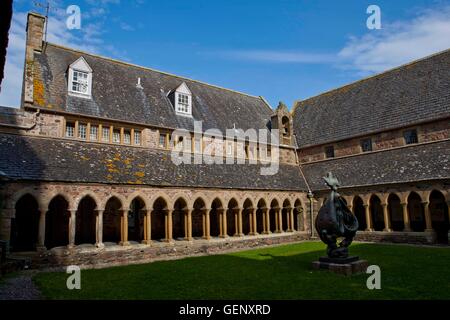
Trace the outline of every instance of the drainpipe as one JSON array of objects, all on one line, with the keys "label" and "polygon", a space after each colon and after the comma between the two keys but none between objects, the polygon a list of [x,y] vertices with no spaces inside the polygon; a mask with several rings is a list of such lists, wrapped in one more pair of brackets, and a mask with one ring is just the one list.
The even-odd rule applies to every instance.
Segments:
[{"label": "drainpipe", "polygon": [[307,196],[309,200],[310,204],[310,222],[311,238],[314,238],[314,230],[313,213],[313,202],[314,196],[312,192],[310,191],[309,191]]}]

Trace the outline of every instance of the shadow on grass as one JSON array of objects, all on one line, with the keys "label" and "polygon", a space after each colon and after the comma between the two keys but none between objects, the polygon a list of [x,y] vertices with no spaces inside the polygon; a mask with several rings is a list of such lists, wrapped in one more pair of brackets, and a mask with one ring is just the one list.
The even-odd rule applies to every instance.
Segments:
[{"label": "shadow on grass", "polygon": [[166,261],[96,270],[82,270],[81,290],[67,290],[66,285],[67,273],[42,273],[36,276],[35,280],[45,296],[52,299],[450,299],[450,274],[447,269],[450,260],[450,250],[446,248],[426,248],[407,246],[368,244],[354,244],[351,248],[350,253],[381,267],[382,290],[370,290],[365,286],[368,275],[363,274],[346,277],[321,270],[317,271],[311,268],[311,262],[325,254],[325,246],[317,241],[240,252],[231,254],[189,258],[172,261]]}]

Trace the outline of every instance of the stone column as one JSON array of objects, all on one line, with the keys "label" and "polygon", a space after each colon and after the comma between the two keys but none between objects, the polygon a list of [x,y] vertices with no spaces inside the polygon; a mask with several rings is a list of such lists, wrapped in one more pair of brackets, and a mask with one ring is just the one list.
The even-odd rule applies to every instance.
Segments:
[{"label": "stone column", "polygon": [[257,229],[256,209],[252,208],[248,210],[250,210],[251,211],[250,216],[250,222],[251,230],[250,235],[256,235],[258,234]]},{"label": "stone column", "polygon": [[151,244],[151,210],[142,210],[142,211],[144,214],[144,238],[142,242],[144,244]]},{"label": "stone column", "polygon": [[243,226],[242,215],[242,211],[244,210],[243,208],[239,208],[238,211],[238,236],[244,236],[243,231]]},{"label": "stone column", "polygon": [[187,209],[187,211],[185,217],[185,227],[186,225],[185,232],[185,240],[188,241],[192,241],[192,209]]},{"label": "stone column", "polygon": [[236,237],[240,236],[239,235],[239,215],[238,210],[241,210],[239,209],[231,209],[234,216],[235,232],[233,236]]},{"label": "stone column", "polygon": [[265,217],[266,224],[265,229],[266,229],[265,233],[268,234],[270,234],[271,233],[270,228],[270,209],[268,208],[267,207],[264,214],[266,218]]},{"label": "stone column", "polygon": [[424,213],[425,217],[426,227],[425,232],[432,232],[433,230],[431,217],[429,207],[429,202],[427,201],[423,201],[422,204],[424,208]]},{"label": "stone column", "polygon": [[168,242],[172,242],[173,240],[172,233],[173,235],[173,231],[172,214],[172,209],[171,211],[170,209],[166,211],[165,216],[165,221],[166,235],[165,241]]},{"label": "stone column", "polygon": [[119,244],[123,246],[125,246],[129,245],[128,236],[128,211],[126,210],[120,210],[122,211],[121,218],[121,240]]},{"label": "stone column", "polygon": [[221,209],[216,209],[216,214],[218,218],[219,222],[219,237],[222,238],[223,238],[223,221],[222,214],[220,210]]},{"label": "stone column", "polygon": [[292,232],[296,231],[294,229],[294,212],[293,208],[291,208],[287,209],[289,210],[288,212],[289,216],[287,217],[289,217],[288,222],[289,220],[289,227],[287,231],[288,232]]},{"label": "stone column", "polygon": [[370,213],[370,209],[368,204],[363,204],[363,206],[365,210],[366,226],[367,224],[365,232],[366,231],[373,231],[372,224],[372,218]]},{"label": "stone column", "polygon": [[96,222],[96,247],[98,248],[102,248],[104,247],[103,240],[103,216],[104,210],[95,210],[97,211]]},{"label": "stone column", "polygon": [[204,239],[209,240],[210,240],[210,210],[212,209],[206,209],[204,215],[205,221],[204,238]]},{"label": "stone column", "polygon": [[256,215],[256,209],[253,209],[253,216],[252,214],[253,220],[253,233],[254,235],[258,235],[259,234],[258,231],[258,219],[257,221],[258,217]]},{"label": "stone column", "polygon": [[275,216],[276,228],[275,233],[281,233],[282,231],[282,218],[281,214],[282,210],[281,208],[275,208]]},{"label": "stone column", "polygon": [[77,210],[75,209],[69,209],[70,216],[69,221],[69,243],[68,247],[72,249],[75,245],[76,227],[76,214]]},{"label": "stone column", "polygon": [[47,212],[41,208],[39,208],[40,217],[39,218],[39,225],[38,234],[37,249],[40,250],[45,250],[45,238],[46,228],[45,230],[46,224],[46,214]]},{"label": "stone column", "polygon": [[15,209],[3,209],[1,214],[0,217],[0,240],[3,240],[9,242],[11,237],[11,220],[14,216],[14,213]]},{"label": "stone column", "polygon": [[383,231],[386,232],[390,232],[392,231],[390,227],[390,222],[388,208],[388,204],[386,203],[381,203],[382,208],[383,208],[384,226],[385,226]]},{"label": "stone column", "polygon": [[409,232],[411,231],[410,225],[410,222],[408,212],[408,204],[406,203],[401,203],[403,215],[404,226],[404,230],[402,231]]},{"label": "stone column", "polygon": [[225,209],[221,209],[221,213],[222,229],[222,237],[224,238],[228,237],[227,224],[227,210]]}]

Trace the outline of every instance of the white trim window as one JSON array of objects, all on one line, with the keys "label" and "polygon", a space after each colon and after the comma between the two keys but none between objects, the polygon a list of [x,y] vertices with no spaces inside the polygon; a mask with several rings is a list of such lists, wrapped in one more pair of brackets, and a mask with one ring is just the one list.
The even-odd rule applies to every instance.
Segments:
[{"label": "white trim window", "polygon": [[137,130],[135,130],[134,133],[134,144],[137,145],[141,145],[141,131]]},{"label": "white trim window", "polygon": [[123,135],[124,144],[131,144],[131,132],[128,130],[124,130],[124,137]]},{"label": "white trim window", "polygon": [[80,123],[78,127],[78,138],[81,139],[85,140],[87,136],[87,125],[83,123]]},{"label": "white trim window", "polygon": [[90,140],[93,141],[97,141],[98,139],[98,126],[94,125],[91,125],[90,128]]},{"label": "white trim window", "polygon": [[177,113],[180,113],[190,115],[191,113],[190,99],[189,95],[180,93],[178,93],[177,108]]},{"label": "white trim window", "polygon": [[85,98],[91,98],[92,80],[92,70],[83,57],[81,57],[78,59],[69,66],[68,79],[68,90],[69,94],[75,96]]},{"label": "white trim window", "polygon": [[109,142],[110,140],[110,128],[108,127],[102,127],[102,141],[105,142]]},{"label": "white trim window", "polygon": [[185,83],[182,83],[175,91],[174,96],[175,94],[174,100],[175,98],[175,109],[176,113],[182,115],[187,116],[191,116],[192,114],[192,94],[191,92]]},{"label": "white trim window", "polygon": [[88,73],[74,70],[72,74],[72,79],[71,88],[72,92],[83,94],[87,95],[89,90],[88,85],[89,87],[88,77]]},{"label": "white trim window", "polygon": [[114,129],[113,132],[113,143],[120,143],[121,141],[121,134],[120,129]]},{"label": "white trim window", "polygon": [[75,133],[75,124],[72,122],[68,122],[67,121],[66,126],[65,136],[69,138],[73,138]]}]

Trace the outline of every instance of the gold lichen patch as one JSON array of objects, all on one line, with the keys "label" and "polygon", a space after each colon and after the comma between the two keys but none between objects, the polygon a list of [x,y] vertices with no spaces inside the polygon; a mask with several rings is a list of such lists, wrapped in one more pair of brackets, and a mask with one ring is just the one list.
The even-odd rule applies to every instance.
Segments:
[{"label": "gold lichen patch", "polygon": [[35,78],[33,83],[34,87],[33,95],[34,103],[38,105],[43,107],[45,106],[44,91],[44,86],[42,82],[36,78]]},{"label": "gold lichen patch", "polygon": [[86,161],[91,159],[90,158],[83,156],[82,156],[79,158]]},{"label": "gold lichen patch", "polygon": [[143,172],[136,172],[135,175],[136,176],[141,178],[145,176],[145,173]]}]

